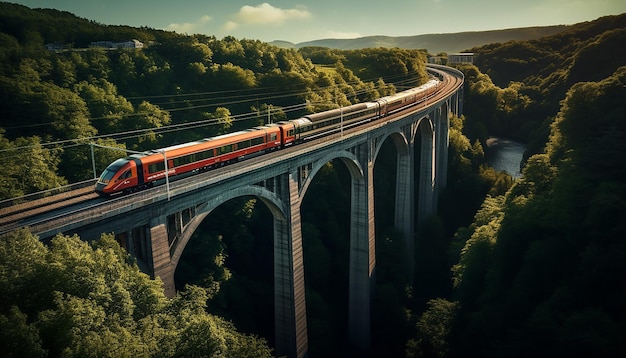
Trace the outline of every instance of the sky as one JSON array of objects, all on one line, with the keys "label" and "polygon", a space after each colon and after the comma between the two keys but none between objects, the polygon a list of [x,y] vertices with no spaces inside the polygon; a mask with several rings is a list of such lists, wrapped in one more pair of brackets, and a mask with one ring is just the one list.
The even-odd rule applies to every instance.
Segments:
[{"label": "sky", "polygon": [[226,36],[271,42],[277,39],[296,43],[329,38],[343,39],[377,35],[396,36],[410,36],[427,34],[493,30],[524,27],[558,25],[567,25],[594,20],[602,16],[626,13],[626,0],[408,0],[368,0],[348,1],[334,0],[296,1],[280,0],[194,0],[11,0],[6,2],[18,3],[31,8],[51,8],[71,12],[77,16],[108,25],[146,26],[150,28],[174,31],[184,34],[198,34],[213,35],[220,39]]}]

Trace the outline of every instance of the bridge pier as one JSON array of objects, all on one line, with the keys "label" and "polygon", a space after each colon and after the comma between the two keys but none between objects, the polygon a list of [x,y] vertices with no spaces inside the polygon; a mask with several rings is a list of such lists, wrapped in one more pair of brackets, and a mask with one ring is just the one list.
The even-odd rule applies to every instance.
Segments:
[{"label": "bridge pier", "polygon": [[300,205],[298,175],[297,171],[278,176],[278,192],[289,211],[285,220],[274,217],[274,289],[276,356],[306,357],[308,353],[308,341],[303,258],[302,235],[300,217]]},{"label": "bridge pier", "polygon": [[419,193],[417,207],[418,225],[431,215],[434,211],[433,199],[434,197],[434,183],[435,150],[433,129],[425,120],[420,123],[421,140],[420,161],[418,189]]},{"label": "bridge pier", "polygon": [[356,147],[356,154],[364,172],[362,176],[352,175],[351,196],[350,258],[349,267],[349,339],[352,344],[362,349],[370,348],[370,299],[375,280],[375,233],[374,210],[373,161],[370,143]]},{"label": "bridge pier", "polygon": [[[169,297],[175,296],[174,271],[191,234],[209,212],[226,201],[237,197],[254,196],[269,204],[274,216],[274,278],[276,354],[291,357],[307,357],[308,346],[302,236],[300,218],[301,200],[312,177],[328,160],[341,159],[347,164],[352,176],[351,189],[349,287],[349,339],[354,346],[366,349],[370,344],[370,305],[375,276],[375,241],[373,175],[375,147],[391,134],[398,146],[404,148],[397,158],[397,185],[394,224],[407,235],[408,255],[413,256],[413,237],[418,225],[435,212],[437,193],[445,186],[448,148],[449,113],[461,114],[463,110],[462,73],[448,68],[450,74],[459,79],[455,88],[421,106],[413,108],[404,115],[391,117],[372,124],[370,128],[342,133],[340,140],[330,138],[328,142],[312,142],[310,147],[303,145],[260,159],[234,164],[226,170],[218,170],[178,181],[172,185],[171,195],[158,188],[98,204],[80,211],[49,218],[46,222],[32,222],[33,233],[47,239],[59,232],[69,233],[85,232],[84,237],[93,237],[102,232],[116,232],[129,246],[147,272],[163,281],[165,294]],[[415,165],[414,155],[420,155],[419,169]],[[417,192],[420,200],[415,202]]]},{"label": "bridge pier", "polygon": [[415,213],[414,196],[415,187],[414,178],[415,177],[413,160],[414,156],[414,143],[408,143],[408,153],[398,153],[397,159],[396,178],[395,206],[394,213],[394,223],[395,227],[404,233],[409,269],[409,277],[413,277],[414,257],[414,217]]},{"label": "bridge pier", "polygon": [[152,257],[154,277],[159,277],[163,282],[165,295],[170,298],[174,296],[176,292],[175,287],[174,276],[175,268],[170,259],[170,251],[166,220],[165,216],[159,216],[159,217],[152,219],[149,224],[149,230],[152,253]]},{"label": "bridge pier", "polygon": [[[436,146],[436,155],[435,178],[435,197],[438,197],[439,192],[446,186],[447,180],[448,155],[449,137],[449,119],[450,111],[447,105],[442,105],[437,111],[437,116],[435,120]],[[436,200],[434,210],[436,210]]]}]

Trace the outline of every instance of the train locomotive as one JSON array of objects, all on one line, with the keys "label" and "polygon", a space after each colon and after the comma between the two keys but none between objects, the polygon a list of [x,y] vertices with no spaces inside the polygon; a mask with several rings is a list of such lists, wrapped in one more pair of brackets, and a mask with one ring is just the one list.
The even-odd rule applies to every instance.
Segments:
[{"label": "train locomotive", "polygon": [[274,151],[309,140],[319,138],[372,121],[423,102],[435,93],[444,78],[443,73],[437,72],[435,78],[420,86],[372,101],[304,116],[294,120],[289,120],[236,132],[132,155],[116,160],[105,169],[95,184],[95,191],[102,196],[108,196],[113,194],[133,192],[160,184],[168,177],[174,177],[212,169],[258,155]]}]

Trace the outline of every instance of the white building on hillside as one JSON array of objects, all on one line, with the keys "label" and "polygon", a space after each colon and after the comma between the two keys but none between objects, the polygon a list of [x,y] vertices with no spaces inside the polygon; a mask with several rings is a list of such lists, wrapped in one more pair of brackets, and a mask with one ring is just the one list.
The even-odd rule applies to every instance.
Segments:
[{"label": "white building on hillside", "polygon": [[104,48],[109,49],[138,48],[143,48],[143,43],[137,40],[133,39],[128,41],[121,42],[105,41],[101,41],[91,42],[90,47]]},{"label": "white building on hillside", "polygon": [[473,64],[474,57],[474,53],[450,53],[452,54],[448,54],[447,64],[453,64],[468,63]]}]

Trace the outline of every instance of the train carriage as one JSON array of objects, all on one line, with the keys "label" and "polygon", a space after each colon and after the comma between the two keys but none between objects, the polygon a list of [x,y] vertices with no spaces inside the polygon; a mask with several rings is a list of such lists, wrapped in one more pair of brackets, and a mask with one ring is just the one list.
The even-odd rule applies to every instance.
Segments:
[{"label": "train carriage", "polygon": [[433,79],[418,87],[381,98],[378,101],[381,107],[381,115],[384,116],[388,115],[405,108],[422,102],[426,100],[428,96],[435,92],[439,81]]},{"label": "train carriage", "polygon": [[280,129],[281,141],[281,146],[282,148],[296,143],[298,139],[296,131],[296,125],[291,121],[283,121],[273,124]]},{"label": "train carriage", "polygon": [[[228,134],[133,155],[116,160],[105,169],[95,185],[95,191],[102,195],[108,195],[119,192],[129,192],[145,188],[164,181],[167,167],[167,176],[177,176],[209,169],[312,139],[319,138],[380,118],[425,101],[430,96],[437,91],[440,81],[434,78],[421,86],[373,101],[308,115],[294,120],[289,120]],[[444,75],[439,74],[441,80],[445,81]]]},{"label": "train carriage", "polygon": [[282,141],[280,126],[265,126],[201,140],[133,155],[117,160],[107,167],[96,184],[95,190],[100,194],[109,195],[116,192],[131,191],[150,186],[166,177],[166,164],[165,160],[167,157],[167,176],[173,176],[208,169],[244,159],[250,156],[281,148]]},{"label": "train carriage", "polygon": [[95,186],[95,190],[100,194],[109,194],[115,192],[127,191],[140,186],[143,185],[143,181],[139,182],[139,174],[142,170],[138,170],[135,160],[131,157],[117,159],[105,169],[99,178]]},{"label": "train carriage", "polygon": [[311,122],[301,127],[301,131],[303,139],[310,139],[338,132],[342,129],[347,129],[366,121],[370,121],[377,118],[379,113],[379,104],[375,102],[367,102],[305,116],[303,117]]}]

